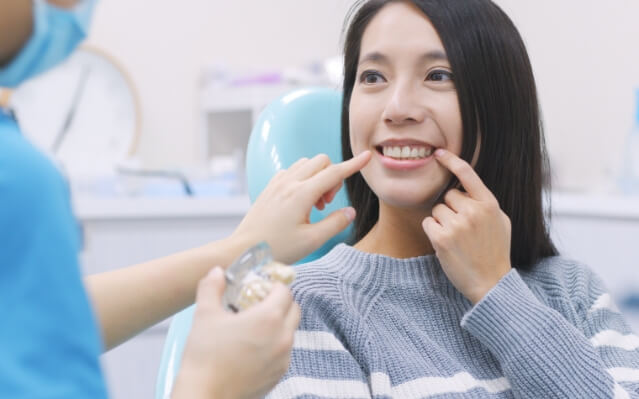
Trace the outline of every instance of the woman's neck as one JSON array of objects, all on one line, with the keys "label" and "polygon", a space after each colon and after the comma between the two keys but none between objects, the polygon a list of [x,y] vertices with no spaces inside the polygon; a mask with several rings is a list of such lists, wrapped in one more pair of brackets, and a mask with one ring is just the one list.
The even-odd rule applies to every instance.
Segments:
[{"label": "woman's neck", "polygon": [[410,258],[434,253],[432,246],[422,227],[423,220],[431,214],[431,210],[410,210],[394,208],[380,202],[380,209],[378,221],[365,237],[353,246],[357,249],[364,252],[379,254],[396,258]]}]

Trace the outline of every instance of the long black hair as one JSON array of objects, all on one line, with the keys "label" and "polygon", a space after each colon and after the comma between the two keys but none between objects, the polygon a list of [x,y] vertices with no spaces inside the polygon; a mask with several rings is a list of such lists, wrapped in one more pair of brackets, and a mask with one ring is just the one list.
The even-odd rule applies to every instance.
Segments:
[{"label": "long black hair", "polygon": [[[353,157],[349,136],[349,106],[355,82],[363,33],[373,18],[386,4],[402,1],[413,4],[426,15],[438,33],[446,51],[452,69],[462,117],[463,139],[461,157],[469,163],[479,142],[481,150],[475,165],[476,172],[498,200],[501,208],[510,218],[512,227],[511,260],[513,266],[524,269],[529,268],[540,258],[559,254],[549,236],[544,210],[543,189],[551,187],[545,176],[549,168],[542,127],[536,87],[531,64],[521,36],[508,16],[491,0],[370,0],[357,3],[351,13],[344,44],[344,91],[341,124],[342,155],[345,160]],[[345,180],[349,199],[357,213],[352,240],[356,242],[362,239],[377,222],[379,215],[379,200],[360,174],[358,173]],[[454,178],[449,184],[449,188],[456,186],[458,182]]]}]

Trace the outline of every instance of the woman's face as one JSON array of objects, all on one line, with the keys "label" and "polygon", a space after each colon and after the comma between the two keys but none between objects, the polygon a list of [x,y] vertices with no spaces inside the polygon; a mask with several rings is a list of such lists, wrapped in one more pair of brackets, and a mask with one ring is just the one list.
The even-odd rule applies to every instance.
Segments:
[{"label": "woman's face", "polygon": [[461,115],[451,70],[444,48],[436,31],[425,15],[411,4],[397,2],[384,6],[371,21],[365,30],[362,40],[356,78],[349,107],[350,117],[350,138],[353,154],[358,154],[368,149],[374,153],[373,158],[361,173],[369,186],[382,202],[396,207],[409,208],[424,208],[438,195],[450,178],[450,174],[436,162],[432,154],[436,148],[444,148],[459,155],[462,147],[462,128]]}]

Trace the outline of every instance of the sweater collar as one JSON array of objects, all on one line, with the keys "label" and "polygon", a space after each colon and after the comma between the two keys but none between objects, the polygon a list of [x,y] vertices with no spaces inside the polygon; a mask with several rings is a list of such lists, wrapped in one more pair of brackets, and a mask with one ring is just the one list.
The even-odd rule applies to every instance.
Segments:
[{"label": "sweater collar", "polygon": [[406,286],[418,284],[422,286],[437,286],[451,288],[452,286],[442,269],[436,255],[428,255],[404,259],[396,258],[378,254],[363,252],[347,244],[340,243],[322,258],[321,262],[335,270],[331,270],[346,280],[360,284],[374,283],[395,286]]}]

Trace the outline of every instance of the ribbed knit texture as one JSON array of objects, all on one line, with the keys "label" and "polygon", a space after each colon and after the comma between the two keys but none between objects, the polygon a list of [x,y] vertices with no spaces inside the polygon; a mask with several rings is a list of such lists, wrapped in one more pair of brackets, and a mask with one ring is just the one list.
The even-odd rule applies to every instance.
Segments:
[{"label": "ribbed knit texture", "polygon": [[365,253],[341,243],[321,259],[298,267],[293,293],[302,310],[302,320],[296,336],[289,371],[267,398],[552,398],[639,398],[639,337],[633,334],[611,301],[600,280],[586,267],[559,257],[544,259],[529,272],[511,271],[474,307],[448,280],[435,256],[401,259]]}]

